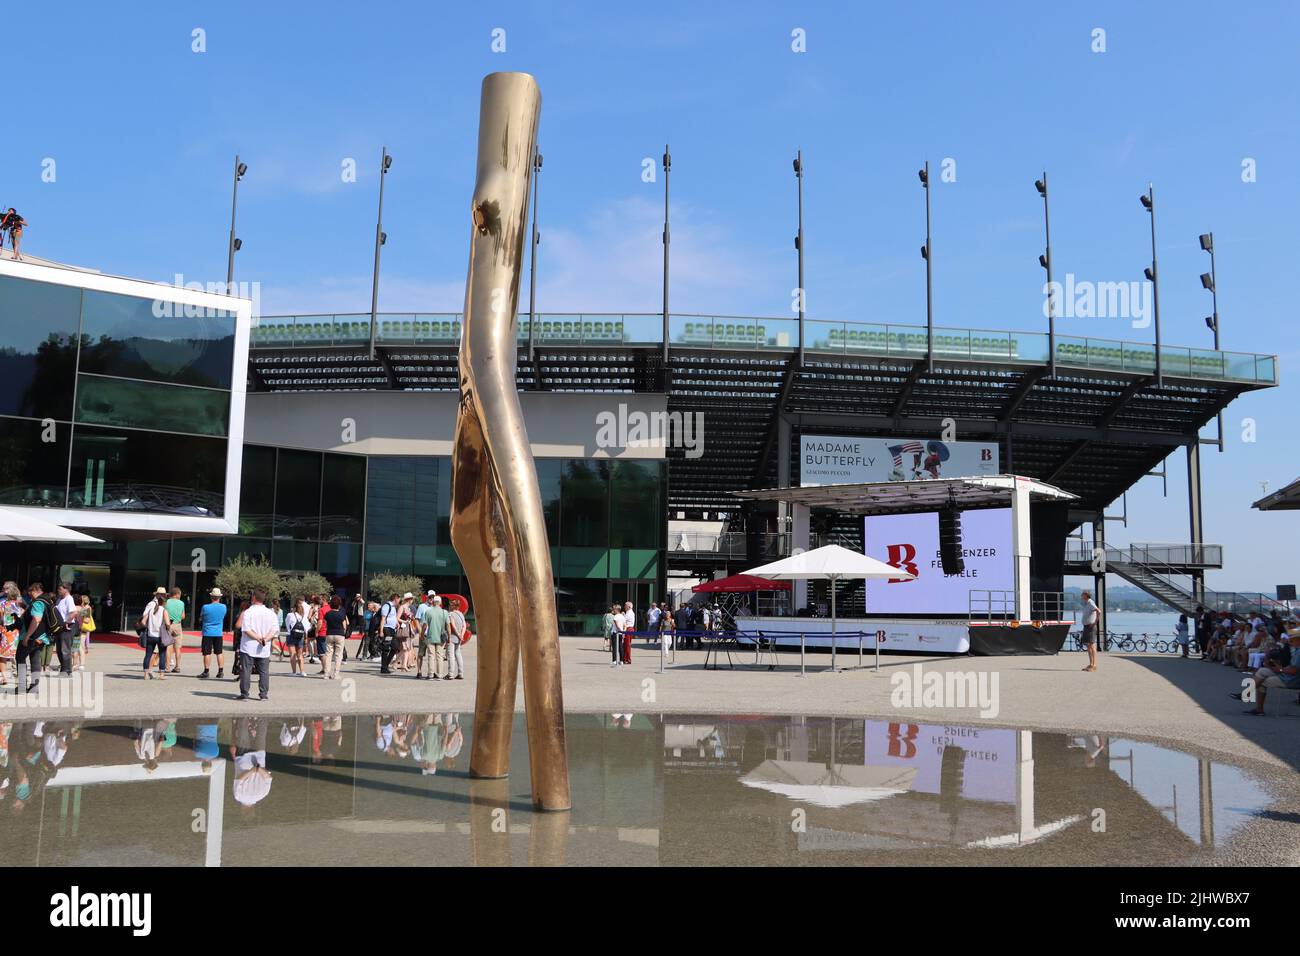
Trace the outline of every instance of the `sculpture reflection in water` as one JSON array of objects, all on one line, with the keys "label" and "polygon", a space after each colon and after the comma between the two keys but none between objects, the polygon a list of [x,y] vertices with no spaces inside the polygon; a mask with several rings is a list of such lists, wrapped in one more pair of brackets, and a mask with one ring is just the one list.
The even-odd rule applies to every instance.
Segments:
[{"label": "sculpture reflection in water", "polygon": [[452,462],[451,538],[472,590],[480,645],[470,772],[478,778],[507,776],[518,664],[522,652],[533,805],[542,810],[568,810],[571,804],[565,740],[557,623],[550,553],[537,478],[516,389],[516,319],[526,217],[541,96],[533,77],[520,73],[492,73],[482,85],[476,185],[472,203],[471,249],[459,362],[460,398]]}]

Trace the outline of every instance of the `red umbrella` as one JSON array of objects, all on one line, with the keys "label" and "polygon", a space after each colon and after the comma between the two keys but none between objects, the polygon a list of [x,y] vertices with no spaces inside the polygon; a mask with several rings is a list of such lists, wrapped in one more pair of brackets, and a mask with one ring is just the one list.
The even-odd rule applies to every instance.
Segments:
[{"label": "red umbrella", "polygon": [[759,591],[789,590],[792,586],[790,580],[780,580],[758,577],[746,574],[738,574],[693,586],[692,591],[702,593],[745,593]]}]

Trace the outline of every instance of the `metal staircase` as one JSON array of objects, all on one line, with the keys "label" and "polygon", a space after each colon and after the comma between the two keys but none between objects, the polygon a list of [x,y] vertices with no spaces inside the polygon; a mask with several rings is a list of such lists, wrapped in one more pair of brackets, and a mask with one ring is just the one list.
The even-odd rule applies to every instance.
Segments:
[{"label": "metal staircase", "polygon": [[1089,545],[1066,553],[1067,574],[1081,574],[1101,570],[1115,574],[1181,613],[1192,616],[1198,606],[1239,615],[1258,613],[1268,614],[1275,609],[1286,611],[1286,605],[1261,592],[1222,592],[1203,589],[1200,597],[1178,580],[1188,577],[1194,569],[1222,568],[1222,547],[1217,545],[1135,545],[1125,548],[1106,547],[1100,561],[1093,565],[1094,552]]}]

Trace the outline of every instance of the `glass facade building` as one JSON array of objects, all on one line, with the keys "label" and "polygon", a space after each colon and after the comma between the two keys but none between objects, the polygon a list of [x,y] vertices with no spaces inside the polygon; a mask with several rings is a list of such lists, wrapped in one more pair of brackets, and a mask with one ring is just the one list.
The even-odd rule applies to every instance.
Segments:
[{"label": "glass facade building", "polygon": [[[468,595],[468,587],[449,535],[451,460],[445,456],[367,456],[244,445],[240,535],[205,541],[207,565],[215,567],[237,554],[260,555],[281,571],[319,571],[342,594],[355,594],[371,574],[384,571],[417,575],[429,589]],[[613,600],[632,600],[640,606],[663,595],[666,462],[658,460],[537,459],[537,467],[556,583],[557,604],[563,633],[596,633],[605,607]]]},{"label": "glass facade building", "polygon": [[0,505],[220,518],[224,513],[237,325],[235,312],[183,306],[168,300],[0,275]]}]

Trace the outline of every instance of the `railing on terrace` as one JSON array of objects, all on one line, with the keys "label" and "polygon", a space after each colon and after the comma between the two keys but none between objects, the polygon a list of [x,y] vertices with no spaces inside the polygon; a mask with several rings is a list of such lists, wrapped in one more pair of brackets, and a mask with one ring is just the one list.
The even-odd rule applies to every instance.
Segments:
[{"label": "railing on terrace", "polygon": [[[798,319],[672,314],[669,323],[670,343],[682,347],[788,351],[799,345]],[[662,345],[661,314],[615,313],[553,314],[538,314],[534,341],[540,345]],[[924,326],[809,320],[805,322],[805,348],[814,352],[895,356],[914,359],[926,355],[927,338]],[[1044,365],[1050,357],[1047,333],[966,329],[939,327],[934,330],[934,355],[941,359],[980,360],[1010,364]],[[252,345],[256,348],[369,344],[371,319],[368,314],[262,316],[253,330]],[[1161,345],[1162,371],[1167,375],[1258,383],[1277,384],[1276,356]],[[1057,365],[1150,374],[1155,372],[1155,345],[1057,334],[1056,341]],[[461,313],[382,313],[377,318],[376,342],[387,347],[453,345],[460,341]],[[528,342],[529,318],[519,315],[518,342]]]},{"label": "railing on terrace", "polygon": [[[1126,547],[1105,547],[1106,562],[1113,562],[1184,567],[1221,568],[1223,564],[1222,545],[1210,544],[1195,545],[1187,544],[1136,544]],[[1067,548],[1065,559],[1067,563],[1091,563],[1095,550],[1090,542]]]}]

